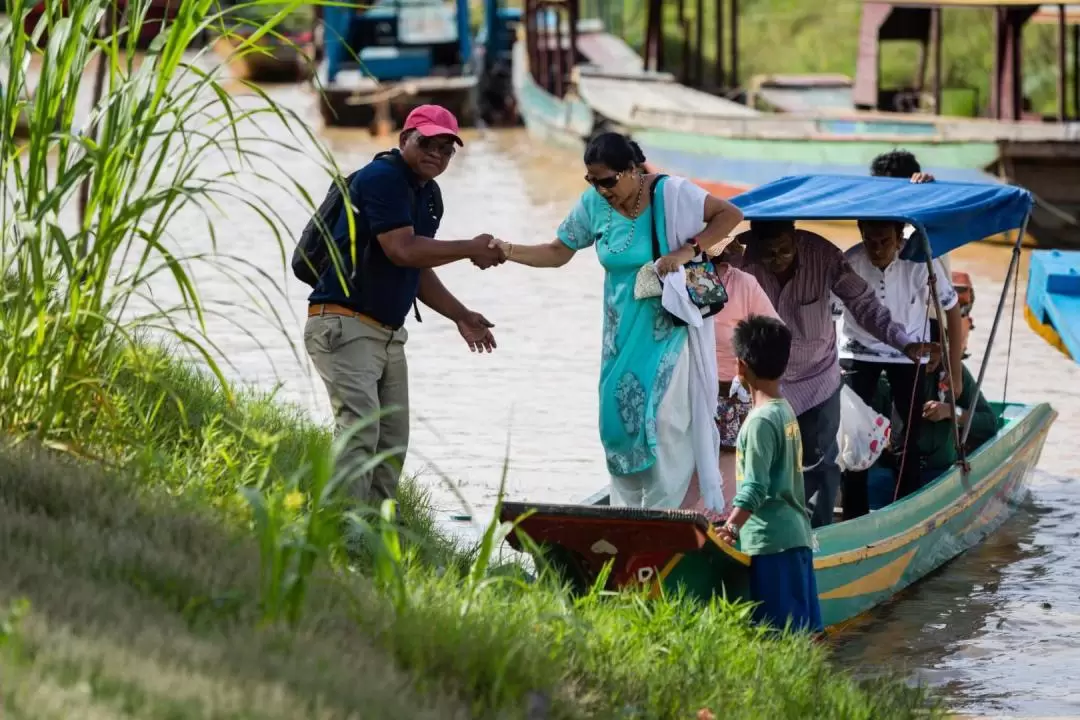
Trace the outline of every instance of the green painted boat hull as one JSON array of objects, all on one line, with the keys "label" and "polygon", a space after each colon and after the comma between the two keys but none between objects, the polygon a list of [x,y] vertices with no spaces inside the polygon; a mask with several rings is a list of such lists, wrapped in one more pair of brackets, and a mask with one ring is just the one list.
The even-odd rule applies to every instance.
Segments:
[{"label": "green painted boat hull", "polygon": [[[835,631],[980,542],[1012,515],[1026,492],[1029,476],[1039,459],[1045,439],[1057,413],[1046,403],[1025,406],[1014,404],[997,406],[1004,423],[999,433],[970,457],[970,472],[965,476],[957,467],[915,494],[866,516],[815,530],[814,564],[824,623]],[[541,547],[543,556],[574,586],[584,591],[598,580],[605,564],[611,562],[608,589],[646,586],[655,593],[683,591],[705,601],[717,595],[748,599],[748,567],[752,559],[720,541],[702,515],[684,511],[658,511],[608,507],[606,490],[577,505],[503,504],[502,520],[519,522],[520,528]],[[510,542],[518,549],[530,549],[511,535]]]}]

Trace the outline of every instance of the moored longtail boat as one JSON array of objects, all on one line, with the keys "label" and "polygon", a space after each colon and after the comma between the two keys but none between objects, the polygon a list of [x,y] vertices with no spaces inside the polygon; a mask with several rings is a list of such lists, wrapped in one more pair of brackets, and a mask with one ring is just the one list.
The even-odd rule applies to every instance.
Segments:
[{"label": "moored longtail boat", "polygon": [[226,62],[233,77],[254,82],[294,82],[308,79],[312,76],[315,51],[312,31],[282,33],[280,38],[267,34],[258,41],[258,47],[242,47],[253,31],[249,30],[235,30],[228,34],[218,36],[214,42],[214,51]]},{"label": "moored longtail boat", "polygon": [[[987,537],[1012,514],[1026,490],[1027,478],[1036,464],[1056,413],[1047,403],[1004,403],[993,404],[1001,421],[996,435],[922,490],[865,516],[815,530],[814,564],[824,621],[833,630],[889,598]],[[612,562],[607,589],[642,587],[669,592],[681,587],[698,598],[747,596],[749,556],[719,540],[705,517],[695,512],[609,507],[607,492],[601,492],[580,505],[541,505],[524,502],[504,503],[501,520],[519,523],[520,530],[541,546],[546,559],[574,586],[583,591],[601,579],[604,564]],[[1019,267],[1020,242],[1033,205],[1030,193],[1014,186],[940,182],[926,186],[888,178],[813,175],[782,178],[733,199],[749,220],[824,220],[887,219],[907,221],[922,231],[923,247],[909,246],[910,258],[924,261],[992,234],[1017,230],[1010,266],[989,338],[991,347],[1001,322],[1005,300]],[[991,352],[988,346],[977,378],[980,389]],[[516,549],[530,549],[512,534],[509,541]],[[964,430],[957,429],[957,441],[964,442]]]}]

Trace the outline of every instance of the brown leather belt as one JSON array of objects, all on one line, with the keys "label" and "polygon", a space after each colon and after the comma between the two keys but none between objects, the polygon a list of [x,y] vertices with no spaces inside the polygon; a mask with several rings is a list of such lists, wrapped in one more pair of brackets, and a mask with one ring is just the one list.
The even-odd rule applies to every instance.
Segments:
[{"label": "brown leather belt", "polygon": [[308,317],[320,316],[325,315],[348,317],[355,318],[366,324],[392,332],[398,329],[394,327],[380,322],[369,316],[340,305],[334,304],[311,304],[308,309]]}]

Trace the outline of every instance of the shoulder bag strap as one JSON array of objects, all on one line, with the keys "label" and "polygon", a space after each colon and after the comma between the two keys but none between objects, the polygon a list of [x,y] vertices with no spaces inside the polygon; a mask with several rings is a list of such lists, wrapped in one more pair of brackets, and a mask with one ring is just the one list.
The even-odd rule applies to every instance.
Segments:
[{"label": "shoulder bag strap", "polygon": [[661,256],[658,233],[657,228],[658,216],[655,205],[656,199],[656,189],[660,181],[668,176],[659,174],[653,181],[650,186],[650,207],[652,211],[652,223],[651,221],[653,259],[658,260]]}]

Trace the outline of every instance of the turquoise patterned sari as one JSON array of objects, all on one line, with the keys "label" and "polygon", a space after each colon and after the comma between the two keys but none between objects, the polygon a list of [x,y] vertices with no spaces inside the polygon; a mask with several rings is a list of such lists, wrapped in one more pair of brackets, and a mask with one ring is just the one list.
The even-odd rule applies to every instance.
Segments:
[{"label": "turquoise patterned sari", "polygon": [[661,252],[666,254],[668,248],[662,199],[665,180],[661,180],[655,191],[656,202],[634,221],[613,210],[609,203],[593,188],[586,190],[575,207],[559,227],[556,237],[575,252],[595,245],[598,258],[605,271],[602,352],[600,383],[600,434],[611,475],[626,475],[643,471],[653,466],[656,460],[657,430],[656,423],[657,411],[667,391],[676,363],[685,347],[688,338],[686,326],[674,326],[669,314],[662,309],[660,298],[637,300],[633,296],[636,274],[644,264],[652,262],[652,225],[655,219]]}]

